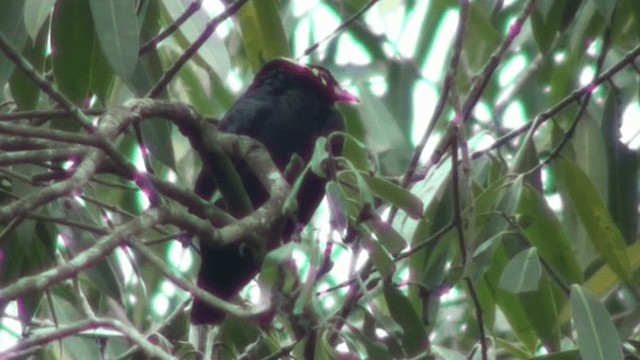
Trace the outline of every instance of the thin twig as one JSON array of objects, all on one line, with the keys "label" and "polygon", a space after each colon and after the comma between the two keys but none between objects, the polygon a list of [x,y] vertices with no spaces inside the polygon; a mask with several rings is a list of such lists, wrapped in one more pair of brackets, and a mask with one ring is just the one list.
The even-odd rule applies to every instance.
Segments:
[{"label": "thin twig", "polygon": [[469,276],[464,277],[465,284],[474,305],[478,329],[480,345],[481,345],[481,356],[482,360],[488,360],[488,346],[484,326],[484,317],[480,302],[474,284]]},{"label": "thin twig", "polygon": [[[438,121],[441,117],[446,105],[449,94],[455,82],[465,37],[466,30],[468,19],[468,2],[462,2],[467,5],[461,7],[460,16],[454,42],[453,53],[443,85],[442,91],[432,115],[428,123],[427,128],[420,141],[416,147],[413,153],[407,169],[404,175],[401,183],[401,187],[406,188],[410,183],[415,173],[421,156],[428,141],[431,137]],[[393,219],[394,212],[392,212],[389,219]]]},{"label": "thin twig", "polygon": [[268,310],[269,304],[262,304],[252,309],[248,309],[243,306],[227,302],[214,295],[207,291],[200,288],[184,278],[183,275],[177,273],[171,270],[162,259],[161,259],[150,250],[138,238],[132,238],[128,241],[128,245],[134,249],[155,267],[170,281],[178,287],[186,291],[208,304],[227,313],[240,318],[249,318],[259,316]]},{"label": "thin twig", "polygon": [[[51,118],[51,119],[65,115],[67,115],[68,111],[64,109],[53,109],[49,110],[42,110],[22,111],[11,113],[4,114],[0,114],[0,121],[18,120],[27,119],[44,119]],[[87,109],[82,111],[86,115],[98,116],[103,114],[107,110],[103,109]]]},{"label": "thin twig", "polygon": [[153,88],[149,91],[145,97],[156,98],[160,96],[167,86],[173,79],[184,65],[195,55],[200,48],[216,30],[216,28],[228,18],[232,16],[245,4],[250,0],[237,0],[230,5],[220,14],[214,18],[209,22],[204,30],[196,40],[163,75]]},{"label": "thin twig", "polygon": [[142,56],[153,49],[155,49],[159,43],[176,31],[177,31],[180,26],[201,8],[202,4],[202,0],[197,1],[193,1],[188,7],[183,14],[178,17],[173,23],[162,31],[157,35],[140,47],[139,52],[139,56]]},{"label": "thin twig", "polygon": [[[529,0],[521,12],[512,25],[507,36],[501,45],[491,56],[489,60],[483,68],[477,80],[467,96],[462,108],[461,113],[458,115],[463,125],[469,121],[471,113],[498,67],[501,63],[513,42],[519,34],[525,22],[533,9],[535,2],[534,0]],[[448,127],[440,142],[436,146],[433,153],[425,167],[425,173],[420,175],[424,177],[432,167],[440,161],[442,157],[449,148],[455,132],[454,125]]]},{"label": "thin twig", "polygon": [[127,326],[116,320],[96,318],[94,319],[86,319],[73,323],[60,326],[51,330],[46,330],[33,334],[29,337],[22,340],[15,346],[3,352],[0,352],[0,358],[13,358],[16,353],[46,345],[52,342],[68,338],[74,336],[89,335],[93,331],[100,329],[110,329],[115,330],[121,333],[128,339],[140,347],[146,355],[152,358],[171,360],[176,358],[161,350],[161,348],[147,340],[145,336],[137,331],[134,327]]},{"label": "thin twig", "polygon": [[369,2],[338,26],[335,30],[306,49],[301,56],[296,59],[299,60],[304,57],[309,55],[313,52],[323,43],[337,36],[341,32],[351,25],[355,21],[359,18],[368,10],[380,0],[370,0]]},{"label": "thin twig", "polygon": [[136,234],[156,224],[163,223],[168,214],[166,211],[155,210],[151,210],[146,212],[142,215],[130,221],[118,226],[108,235],[103,237],[94,245],[78,254],[64,265],[47,270],[35,275],[22,277],[15,282],[0,289],[0,304],[4,304],[18,297],[30,292],[39,291],[46,289],[56,283],[70,278],[77,275],[79,272],[92,266],[103,259],[120,245],[126,238]]},{"label": "thin twig", "polygon": [[[592,83],[587,86],[583,94],[580,106],[578,111],[568,130],[564,134],[560,141],[552,150],[546,158],[530,170],[525,173],[527,174],[531,174],[548,164],[559,155],[562,150],[572,137],[576,129],[579,122],[584,116],[593,93],[598,86]],[[610,45],[611,30],[609,26],[605,32],[602,50],[596,62],[596,74],[600,73]]]},{"label": "thin twig", "polygon": [[604,82],[608,81],[619,72],[629,65],[634,66],[634,61],[640,54],[640,45],[625,54],[622,59],[610,67],[606,70],[592,82],[582,87],[575,90],[546,111],[538,115],[535,120],[528,123],[496,140],[496,142],[486,149],[476,152],[472,156],[472,160],[480,157],[506,144],[517,137],[529,131],[527,137],[532,136],[536,129],[545,122],[555,116],[566,108],[582,98],[586,92],[590,92]]},{"label": "thin twig", "polygon": [[479,334],[479,339],[481,346],[481,354],[483,360],[488,360],[488,346],[484,329],[482,309],[476,293],[475,288],[467,270],[469,265],[469,260],[467,257],[467,245],[465,239],[465,234],[462,216],[460,189],[460,182],[458,174],[458,139],[457,135],[451,139],[452,182],[452,188],[454,207],[454,222],[457,232],[457,236],[462,265],[464,269],[463,274],[463,278],[473,302],[475,310]]}]

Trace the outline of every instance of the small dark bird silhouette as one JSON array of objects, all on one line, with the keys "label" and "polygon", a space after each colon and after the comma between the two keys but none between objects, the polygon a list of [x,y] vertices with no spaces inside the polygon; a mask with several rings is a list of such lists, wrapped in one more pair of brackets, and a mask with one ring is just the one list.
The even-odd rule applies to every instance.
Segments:
[{"label": "small dark bird silhouette", "polygon": [[[334,106],[335,102],[358,103],[358,98],[342,89],[327,69],[319,66],[306,66],[279,58],[264,65],[248,89],[236,102],[221,121],[219,129],[226,132],[250,136],[264,144],[281,172],[295,153],[307,163],[312,155],[315,140],[332,132],[344,130],[343,118]],[[236,295],[258,272],[260,264],[250,251],[241,247],[242,241],[223,247],[213,247],[201,240],[200,245],[201,265],[198,277],[198,286],[223,299],[229,299]],[[298,202],[297,222],[301,224],[307,224],[324,195],[325,180],[314,176],[305,179],[297,198]],[[254,208],[261,206],[268,200],[268,194],[256,177],[245,165],[236,162],[235,165]],[[191,313],[191,322],[196,325],[220,323],[224,318],[223,312],[195,299]],[[196,194],[210,200],[217,187],[204,165],[195,187]],[[288,224],[283,231],[282,237],[287,240],[295,227]]]}]

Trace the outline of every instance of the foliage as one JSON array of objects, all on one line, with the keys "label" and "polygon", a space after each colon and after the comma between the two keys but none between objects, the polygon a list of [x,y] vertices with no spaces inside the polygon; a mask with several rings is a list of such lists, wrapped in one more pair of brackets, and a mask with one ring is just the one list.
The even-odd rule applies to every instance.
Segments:
[{"label": "foliage", "polygon": [[[636,152],[627,146],[634,140],[624,122],[638,107],[638,59],[640,52],[640,3],[635,0],[395,1],[323,1],[302,7],[296,1],[225,1],[226,10],[210,16],[197,1],[109,0],[5,0],[0,3],[0,275],[0,358],[198,358],[202,352],[222,358],[434,358],[616,359],[640,357],[638,274],[638,169]],[[332,156],[321,139],[309,169],[329,177],[327,207],[297,240],[267,254],[258,281],[247,288],[245,305],[221,301],[193,285],[198,257],[188,234],[210,234],[214,241],[229,242],[295,211],[290,194],[296,190],[280,176],[273,177],[272,202],[239,221],[191,193],[202,155],[212,149],[225,156],[244,155],[267,177],[275,167],[251,141],[218,133],[209,118],[221,117],[237,97],[238,83],[248,84],[259,64],[276,57],[304,55],[303,62],[321,63],[361,96],[360,106],[341,108],[348,124],[344,149],[343,156]],[[194,294],[232,314],[221,327],[211,330],[217,346],[189,335],[188,307]],[[333,21],[342,31],[326,30]],[[381,20],[397,19],[393,26]]]}]

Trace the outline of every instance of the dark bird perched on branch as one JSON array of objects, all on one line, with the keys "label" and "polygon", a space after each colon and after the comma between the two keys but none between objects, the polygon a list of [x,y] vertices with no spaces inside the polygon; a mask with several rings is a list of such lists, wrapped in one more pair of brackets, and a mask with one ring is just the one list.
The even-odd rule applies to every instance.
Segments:
[{"label": "dark bird perched on branch", "polygon": [[[249,88],[237,101],[222,120],[218,128],[226,132],[250,136],[264,144],[278,168],[283,171],[294,153],[306,162],[310,160],[316,139],[344,129],[343,116],[335,109],[334,102],[358,103],[357,97],[343,90],[326,68],[315,66],[304,66],[287,60],[279,59],[267,63],[255,77]],[[201,240],[200,245],[201,265],[198,277],[198,286],[223,299],[230,299],[240,291],[258,272],[260,264],[250,251],[243,247],[242,241],[223,247],[213,247]],[[301,224],[307,224],[324,195],[325,180],[311,176],[303,183],[297,196],[298,204],[297,221]],[[268,194],[256,177],[246,166],[235,161],[235,165],[254,209],[268,201]],[[224,313],[195,299],[191,314],[192,324],[214,324],[224,320]],[[195,191],[201,198],[210,199],[217,187],[205,165],[197,181]],[[294,226],[286,226],[281,236],[286,240],[292,233]],[[206,164],[211,168],[217,164]]]}]

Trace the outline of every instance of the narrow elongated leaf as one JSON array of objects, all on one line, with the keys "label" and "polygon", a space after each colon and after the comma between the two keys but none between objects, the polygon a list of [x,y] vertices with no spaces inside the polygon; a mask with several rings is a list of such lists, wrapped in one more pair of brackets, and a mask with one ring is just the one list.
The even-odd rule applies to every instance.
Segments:
[{"label": "narrow elongated leaf", "polygon": [[558,307],[554,293],[553,284],[549,280],[547,275],[542,273],[537,290],[519,294],[519,298],[525,309],[530,309],[526,313],[533,328],[542,343],[548,351],[556,351],[560,350],[561,346],[560,326],[558,316]]},{"label": "narrow elongated leaf", "polygon": [[127,80],[133,72],[136,66],[138,54],[138,26],[135,6],[135,2],[124,0],[90,0],[91,10],[98,39],[106,57],[115,73]]},{"label": "narrow elongated leaf", "polygon": [[407,298],[394,284],[389,281],[385,281],[383,285],[383,289],[385,297],[391,316],[403,329],[403,335],[402,340],[409,354],[414,355],[424,350],[428,343],[427,336],[424,326],[421,321],[412,305]]},{"label": "narrow elongated leaf", "polygon": [[[4,0],[0,2],[0,31],[11,44],[16,51],[20,52],[27,39],[27,33],[25,29],[22,15],[23,7],[23,0]],[[0,51],[0,89],[3,89],[11,74],[14,68],[14,64]]]},{"label": "narrow elongated leaf", "polygon": [[500,287],[509,292],[515,294],[524,292],[537,290],[541,274],[541,265],[535,248],[530,248],[521,252],[511,259],[505,268],[500,279]]},{"label": "narrow elongated leaf", "polygon": [[395,264],[392,259],[388,252],[381,246],[379,242],[372,238],[368,236],[363,236],[361,242],[362,240],[363,245],[370,257],[376,267],[382,276],[386,278],[391,277],[395,272],[396,268]]},{"label": "narrow elongated leaf", "polygon": [[535,246],[539,254],[559,276],[569,283],[582,283],[584,280],[583,274],[571,245],[568,235],[560,222],[543,197],[529,186],[525,186],[522,193],[518,209],[518,213],[523,220],[522,231],[525,236],[530,243]]},{"label": "narrow elongated leaf", "polygon": [[637,185],[638,181],[638,163],[637,154],[621,142],[619,136],[623,113],[625,106],[620,91],[614,87],[610,91],[603,110],[602,127],[606,151],[602,151],[602,156],[606,158],[603,162],[609,167],[605,173],[608,178],[608,205],[613,221],[617,224],[627,243],[632,243],[635,239],[637,231],[638,221],[637,211],[638,201]]},{"label": "narrow elongated leaf", "polygon": [[605,1],[599,0],[591,0],[594,4],[600,14],[606,19],[610,19],[612,14],[616,7],[618,1],[616,0],[609,0]]},{"label": "narrow elongated leaf", "polygon": [[548,16],[536,8],[531,15],[531,22],[534,38],[541,53],[545,54],[548,53],[556,36],[559,24],[550,24]]},{"label": "narrow elongated leaf", "polygon": [[352,165],[354,167],[362,171],[369,171],[371,166],[371,161],[370,156],[368,153],[367,146],[356,138],[351,134],[344,132],[338,135],[344,137],[344,142],[342,154]]},{"label": "narrow elongated leaf", "polygon": [[573,350],[568,350],[545,355],[537,356],[530,359],[532,360],[578,360],[580,359],[579,355],[579,351],[575,349],[571,349]]},{"label": "narrow elongated leaf", "polygon": [[555,164],[565,198],[575,209],[586,229],[592,242],[604,260],[619,277],[626,281],[630,281],[630,263],[626,251],[625,243],[621,233],[612,220],[607,208],[598,194],[595,188],[583,171],[570,161],[560,158]]},{"label": "narrow elongated leaf", "polygon": [[501,244],[496,248],[494,257],[490,267],[485,273],[483,278],[488,288],[495,300],[495,304],[501,309],[510,325],[512,330],[517,338],[524,344],[529,351],[533,351],[538,344],[539,339],[534,330],[527,314],[527,311],[519,300],[518,296],[510,293],[501,289],[499,285],[499,280],[508,261],[507,253],[503,244]]},{"label": "narrow elongated leaf", "polygon": [[483,11],[482,6],[474,2],[469,6],[469,26],[478,30],[467,33],[468,40],[464,42],[464,46],[463,50],[468,56],[469,66],[475,71],[479,71],[489,58],[494,50],[498,47],[501,41],[501,34],[491,21],[490,16],[486,11]]},{"label": "narrow elongated leaf", "polygon": [[561,31],[565,31],[572,22],[577,14],[583,0],[565,0],[565,5],[563,9],[563,15],[561,20],[560,29]]},{"label": "narrow elongated leaf", "polygon": [[[184,94],[184,99],[200,113],[210,116],[215,116],[220,110],[216,105],[211,96],[205,80],[206,76],[204,72],[198,67],[188,63],[183,66],[178,75],[180,80],[175,85],[180,88],[179,94]],[[209,77],[209,81],[214,80]]]},{"label": "narrow elongated leaf", "polygon": [[176,168],[173,144],[171,138],[171,132],[172,130],[170,124],[166,119],[157,118],[153,118],[141,123],[141,127],[145,145],[153,157],[167,166],[175,170]]},{"label": "narrow elongated leaf", "polygon": [[371,139],[375,139],[375,142],[369,144],[371,151],[380,158],[380,162],[384,173],[395,174],[404,171],[410,154],[407,140],[404,135],[396,119],[386,106],[370,91],[368,87],[362,86],[359,89],[362,102],[367,105],[358,107],[363,119],[366,119],[368,136]]},{"label": "narrow elongated leaf", "polygon": [[[599,296],[603,296],[612,290],[616,286],[620,284],[619,279],[609,266],[604,265],[597,271],[585,282],[584,286]],[[632,271],[637,271],[640,267],[640,243],[636,242],[627,248],[627,252],[630,262]]]},{"label": "narrow elongated leaf", "polygon": [[252,65],[253,70],[257,72],[263,63],[278,57],[289,57],[290,53],[286,35],[278,13],[278,8],[276,0],[265,0],[249,2],[242,7],[238,14],[239,22],[243,36],[243,40],[248,57]]},{"label": "narrow elongated leaf", "polygon": [[366,352],[368,359],[375,360],[384,360],[392,358],[387,347],[385,347],[383,343],[379,342],[377,338],[368,336],[369,335],[362,331],[357,327],[353,326],[346,322],[344,326],[348,326],[350,331],[345,333],[345,339],[355,345],[363,347]]},{"label": "narrow elongated leaf", "polygon": [[406,248],[407,243],[403,237],[389,224],[377,219],[373,219],[375,220],[368,221],[366,225],[370,226],[375,233],[378,238],[380,243],[384,246],[387,251],[393,254],[396,254],[400,251]]},{"label": "narrow elongated leaf", "polygon": [[[31,275],[45,270],[51,266],[55,265],[55,241],[56,233],[43,223],[30,220],[25,220],[15,227],[17,228],[10,235],[10,241],[4,241],[0,246],[0,252],[12,255],[5,257],[4,261],[0,263],[0,288],[24,276]],[[42,291],[34,292],[33,291],[19,298],[24,307],[19,309],[20,320],[26,322],[30,322],[32,317],[35,315],[42,295]]]},{"label": "narrow elongated leaf", "polygon": [[571,288],[570,300],[574,325],[578,338],[578,343],[581,356],[583,360],[623,360],[622,346],[615,327],[605,307],[590,291],[583,287],[578,285],[573,285]]},{"label": "narrow elongated leaf", "polygon": [[[23,71],[14,71],[9,81],[11,92],[14,100],[20,110],[29,110],[35,108],[39,99],[40,90],[27,76]],[[30,38],[27,41],[23,50],[22,56],[29,61],[36,71],[43,74],[45,59],[45,51],[47,44],[47,32],[43,31],[35,40]]]},{"label": "narrow elongated leaf", "polygon": [[[212,69],[221,79],[225,79],[228,74],[230,66],[229,52],[220,36],[214,33],[198,50],[197,55],[193,59],[195,63],[203,67]],[[181,47],[186,48],[196,40],[204,30],[208,21],[210,20],[209,15],[201,8],[189,18],[179,29],[179,33],[185,37],[178,37],[177,40]],[[181,16],[187,9],[187,4],[192,2],[182,0],[178,1],[174,0],[164,0],[163,4],[172,19],[174,20]]]},{"label": "narrow elongated leaf", "polygon": [[[108,257],[82,272],[99,291],[101,294],[109,296],[117,301],[122,301],[121,281],[119,279],[120,271],[114,256]],[[95,216],[90,213],[89,209],[71,201],[67,202],[61,200],[50,204],[47,210],[53,215],[81,223],[96,225]],[[95,243],[95,239],[85,232],[80,231],[76,228],[62,225],[58,225],[57,230],[59,234],[66,242],[66,251],[73,256],[87,249]]]},{"label": "narrow elongated leaf", "polygon": [[24,0],[24,21],[27,32],[32,39],[36,38],[43,24],[50,15],[56,0]]},{"label": "narrow elongated leaf", "polygon": [[410,192],[384,179],[366,174],[363,174],[363,177],[376,196],[381,198],[405,211],[411,218],[418,219],[422,216],[423,208],[422,201]]},{"label": "narrow elongated leaf", "polygon": [[83,104],[88,94],[91,80],[89,74],[91,69],[93,45],[95,39],[92,19],[88,15],[90,11],[89,4],[84,0],[61,0],[56,2],[54,9],[51,30],[52,60],[54,77],[59,88],[69,99],[77,104]]}]

